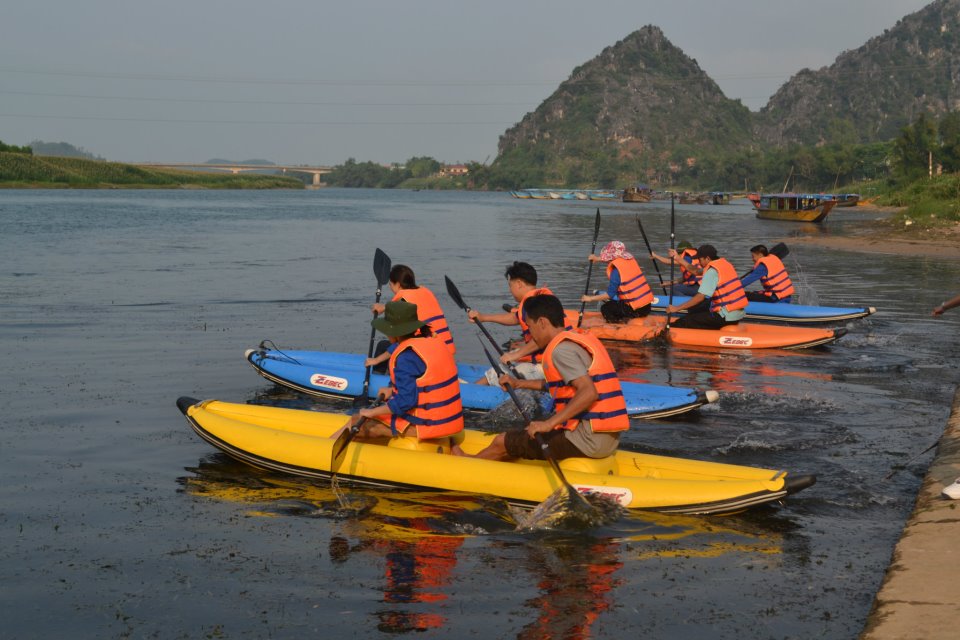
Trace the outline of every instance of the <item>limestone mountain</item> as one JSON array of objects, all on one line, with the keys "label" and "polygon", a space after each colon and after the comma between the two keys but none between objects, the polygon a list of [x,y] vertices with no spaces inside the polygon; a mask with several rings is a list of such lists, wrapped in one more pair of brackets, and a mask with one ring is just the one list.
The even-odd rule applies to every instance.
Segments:
[{"label": "limestone mountain", "polygon": [[921,10],[903,18],[897,24],[858,48],[841,53],[833,64],[815,71],[803,69],[782,86],[755,118],[755,134],[763,141],[779,145],[791,143],[818,144],[840,137],[845,142],[873,142],[894,138],[902,127],[915,120],[920,113],[937,115],[960,108],[960,0],[937,0]]},{"label": "limestone mountain", "polygon": [[695,61],[670,42],[658,27],[644,26],[578,68],[545,101],[499,138],[499,154],[492,168],[494,186],[599,184],[618,187],[635,180],[663,183],[682,175],[689,177],[701,170],[714,172],[736,154],[759,152],[796,144],[808,145],[866,143],[891,140],[921,113],[937,116],[960,106],[960,0],[936,0],[858,48],[842,52],[833,64],[815,71],[804,68],[783,85],[760,112],[752,113],[739,101],[729,99]]},{"label": "limestone mountain", "polygon": [[498,162],[505,164],[533,163],[544,168],[542,179],[549,183],[575,184],[582,181],[611,182],[615,174],[655,172],[673,164],[686,163],[695,153],[747,143],[751,135],[751,112],[739,101],[728,99],[713,80],[694,61],[672,44],[656,26],[646,26],[600,53],[596,58],[575,69],[553,94],[500,137]]}]

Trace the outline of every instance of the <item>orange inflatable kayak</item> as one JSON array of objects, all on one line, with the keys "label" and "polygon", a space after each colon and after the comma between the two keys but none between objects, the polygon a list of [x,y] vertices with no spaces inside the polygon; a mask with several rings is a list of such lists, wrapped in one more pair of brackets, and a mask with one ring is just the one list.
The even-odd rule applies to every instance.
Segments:
[{"label": "orange inflatable kayak", "polygon": [[624,324],[604,324],[591,325],[601,319],[599,312],[589,312],[584,314],[583,328],[603,340],[635,342],[650,340],[662,334],[673,344],[688,346],[735,349],[801,349],[831,343],[846,333],[846,329],[825,329],[775,325],[741,322],[715,330],[678,328],[672,328],[665,332],[667,318],[660,316],[634,319]]}]

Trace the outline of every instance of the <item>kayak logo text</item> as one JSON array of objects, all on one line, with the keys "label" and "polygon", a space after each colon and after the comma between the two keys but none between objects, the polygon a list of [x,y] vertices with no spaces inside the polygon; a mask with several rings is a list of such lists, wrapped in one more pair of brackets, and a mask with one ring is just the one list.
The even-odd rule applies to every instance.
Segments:
[{"label": "kayak logo text", "polygon": [[316,373],[311,376],[310,381],[311,385],[318,387],[332,389],[340,391],[344,391],[348,385],[348,381],[345,379],[327,375],[320,373]]},{"label": "kayak logo text", "polygon": [[633,495],[631,489],[620,487],[612,487],[589,485],[579,485],[573,485],[577,491],[582,494],[595,494],[616,502],[624,507],[628,507],[633,501]]},{"label": "kayak logo text", "polygon": [[752,339],[748,337],[724,336],[720,338],[719,343],[722,346],[737,346],[748,347],[752,345]]}]

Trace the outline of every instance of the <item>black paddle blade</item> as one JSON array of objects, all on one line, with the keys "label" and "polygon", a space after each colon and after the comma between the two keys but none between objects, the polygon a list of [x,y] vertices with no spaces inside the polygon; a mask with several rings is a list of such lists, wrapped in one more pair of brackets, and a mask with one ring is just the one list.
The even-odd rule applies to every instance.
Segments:
[{"label": "black paddle blade", "polygon": [[789,254],[789,249],[784,243],[780,242],[772,247],[769,251],[770,254],[774,255],[782,260],[785,257]]},{"label": "black paddle blade", "polygon": [[391,259],[381,249],[377,248],[375,251],[373,270],[379,286],[381,287],[389,281],[389,276],[391,269]]},{"label": "black paddle blade", "polygon": [[595,217],[594,238],[595,243],[597,238],[599,233],[601,221],[601,216],[599,208],[597,208]]},{"label": "black paddle blade", "polygon": [[466,311],[470,310],[468,306],[465,303],[459,291],[456,286],[449,277],[444,275],[447,291],[453,301],[462,309]]}]

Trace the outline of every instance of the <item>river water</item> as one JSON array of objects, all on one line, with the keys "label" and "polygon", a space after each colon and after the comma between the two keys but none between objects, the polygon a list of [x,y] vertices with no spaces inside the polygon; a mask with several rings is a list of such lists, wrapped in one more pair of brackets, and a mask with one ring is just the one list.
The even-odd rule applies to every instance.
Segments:
[{"label": "river water", "polygon": [[[573,303],[583,291],[596,202],[518,201],[504,194],[345,190],[299,192],[101,191],[1,191],[0,337],[7,366],[0,388],[5,413],[0,436],[0,637],[379,637],[420,630],[430,637],[857,638],[932,453],[920,457],[886,481],[883,476],[932,444],[942,432],[958,379],[956,330],[960,316],[931,319],[928,311],[958,288],[960,263],[940,259],[844,253],[789,242],[797,235],[852,233],[871,213],[836,210],[823,228],[756,219],[747,205],[678,207],[675,239],[714,243],[739,269],[748,266],[750,245],[786,241],[803,302],[878,307],[876,316],[847,324],[850,332],[836,345],[805,352],[709,353],[655,346],[614,351],[626,379],[718,389],[720,403],[672,420],[634,422],[623,445],[635,450],[817,474],[819,482],[782,505],[731,517],[674,517],[634,513],[592,532],[516,534],[498,500],[469,495],[349,490],[370,508],[351,518],[329,507],[336,499],[328,486],[257,471],[232,462],[195,436],[173,403],[179,395],[310,408],[315,402],[273,388],[243,361],[243,351],[268,338],[282,347],[363,352],[368,344],[374,248],[414,268],[420,281],[439,293],[465,361],[484,360],[474,330],[445,294],[442,275],[450,275],[471,307],[495,312],[508,297],[502,270],[513,260],[528,260],[564,301]],[[602,203],[601,243],[618,238],[643,255],[636,214],[657,250],[669,247],[670,213],[664,206]],[[511,337],[505,328],[490,326],[499,339]]]}]

